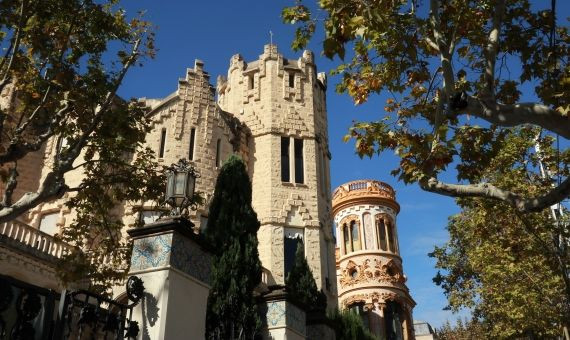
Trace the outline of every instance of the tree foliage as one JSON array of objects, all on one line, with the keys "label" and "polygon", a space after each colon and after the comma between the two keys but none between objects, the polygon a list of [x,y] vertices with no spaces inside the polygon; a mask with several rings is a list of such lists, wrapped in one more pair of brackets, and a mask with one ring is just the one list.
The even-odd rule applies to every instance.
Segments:
[{"label": "tree foliage", "polygon": [[[0,107],[0,176],[3,186],[0,208],[0,222],[8,221],[43,203],[69,195],[71,199],[67,204],[78,212],[75,221],[61,233],[64,240],[83,249],[70,254],[61,268],[69,269],[73,263],[75,270],[63,273],[63,279],[72,280],[88,275],[99,281],[110,275],[112,279],[119,279],[125,271],[114,272],[111,268],[124,259],[128,252],[117,249],[128,249],[121,236],[122,224],[116,212],[122,202],[157,198],[162,180],[151,151],[142,147],[145,136],[150,127],[145,108],[135,100],[127,101],[118,98],[116,94],[128,70],[146,57],[154,57],[153,36],[149,23],[138,18],[129,19],[117,0],[7,0],[0,3],[0,43],[4,49],[0,58],[0,90],[5,100]],[[15,196],[15,190],[22,185],[18,166],[24,166],[28,155],[45,152],[48,157],[44,158],[45,170],[36,190]],[[84,177],[79,183],[69,181],[71,172]],[[101,267],[101,258],[106,254],[112,265]]]},{"label": "tree foliage", "polygon": [[365,326],[360,316],[353,312],[346,310],[342,311],[336,310],[328,315],[334,325],[335,334],[337,340],[375,340],[377,339]]},{"label": "tree foliage", "polygon": [[[436,267],[443,270],[433,280],[445,290],[451,310],[458,310],[465,307],[472,309],[475,316],[483,322],[488,338],[505,338],[532,334],[539,337],[559,335],[570,319],[570,283],[568,277],[570,253],[565,240],[569,237],[567,221],[553,222],[550,211],[523,214],[509,204],[485,198],[464,198],[457,201],[463,211],[450,218],[448,229],[451,239],[443,246],[437,248],[429,255],[437,259]],[[532,128],[509,132],[503,138],[503,144],[494,159],[494,172],[487,172],[485,176],[492,184],[532,195],[548,190],[548,186],[540,176],[529,177],[524,163],[532,163],[536,154],[524,153],[534,142],[531,136],[536,135]],[[553,153],[552,145],[544,144],[543,152]]]},{"label": "tree foliage", "polygon": [[251,183],[242,160],[236,156],[231,156],[222,167],[217,179],[216,186],[212,202],[210,206],[208,227],[205,231],[205,237],[218,252],[214,257],[212,268],[211,290],[209,294],[206,318],[206,339],[252,339],[258,332],[261,325],[252,291],[261,283],[261,263],[259,259],[258,250],[257,232],[260,226],[257,216],[251,205]]},{"label": "tree foliage", "polygon": [[286,278],[286,285],[288,294],[295,300],[302,303],[307,307],[314,310],[325,310],[327,305],[326,296],[324,292],[318,290],[313,274],[304,255],[303,243],[299,241],[295,255],[295,260],[291,269]]},{"label": "tree foliage", "polygon": [[441,328],[436,330],[437,338],[440,340],[480,340],[493,339],[488,337],[483,324],[479,320],[475,319],[470,320],[458,318],[456,324],[452,327],[449,321],[446,321]]},{"label": "tree foliage", "polygon": [[[400,158],[400,166],[392,173],[406,183],[418,183],[425,190],[455,197],[485,197],[506,202],[522,212],[539,211],[566,198],[570,193],[570,178],[568,174],[570,150],[563,150],[556,162],[550,164],[549,169],[564,180],[546,192],[529,193],[490,184],[481,174],[493,161],[494,152],[501,144],[504,129],[531,124],[566,139],[570,139],[570,66],[568,62],[570,39],[567,25],[555,26],[555,17],[550,8],[538,8],[529,1],[499,0],[466,1],[462,0],[399,1],[321,0],[318,5],[322,11],[314,11],[300,1],[282,12],[283,21],[299,25],[293,48],[304,47],[322,20],[324,28],[323,54],[330,58],[338,56],[345,61],[332,72],[342,76],[336,91],[349,94],[357,105],[364,103],[371,94],[383,92],[389,94],[380,120],[373,122],[356,122],[345,139],[355,139],[357,153],[362,156],[393,150]],[[437,177],[456,165],[458,184],[446,183]],[[537,99],[533,102],[520,102],[524,94]]]}]

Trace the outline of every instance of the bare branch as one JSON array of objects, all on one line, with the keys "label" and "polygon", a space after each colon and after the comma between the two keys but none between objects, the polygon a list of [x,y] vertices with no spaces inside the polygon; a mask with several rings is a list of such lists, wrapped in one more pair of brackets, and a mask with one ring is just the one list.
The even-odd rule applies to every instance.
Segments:
[{"label": "bare branch", "polygon": [[508,190],[501,189],[489,183],[469,184],[453,184],[441,182],[435,177],[431,177],[420,181],[420,185],[423,190],[453,197],[483,197],[506,202],[515,207],[519,212],[538,212],[570,196],[570,176],[559,185],[546,194],[538,197],[524,198],[519,195]]},{"label": "bare branch", "polygon": [[487,90],[490,96],[494,96],[495,76],[495,66],[499,42],[500,30],[505,10],[505,0],[498,0],[495,7],[495,10],[492,21],[492,27],[489,33],[488,42],[485,51],[486,58],[485,79]]}]

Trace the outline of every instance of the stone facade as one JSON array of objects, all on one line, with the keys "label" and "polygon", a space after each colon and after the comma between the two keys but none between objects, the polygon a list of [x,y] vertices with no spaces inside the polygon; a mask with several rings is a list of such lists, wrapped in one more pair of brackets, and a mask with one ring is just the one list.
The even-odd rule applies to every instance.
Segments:
[{"label": "stone facade", "polygon": [[402,260],[400,256],[396,224],[396,216],[400,208],[395,199],[395,192],[389,185],[375,180],[358,180],[341,185],[333,194],[333,211],[337,234],[336,256],[339,302],[339,307],[343,309],[353,309],[362,316],[364,322],[378,337],[402,340],[414,339],[412,321],[412,310],[415,304],[405,284],[406,278],[403,273]]},{"label": "stone facade", "polygon": [[[202,61],[196,60],[194,67],[187,70],[184,77],[178,80],[176,91],[163,99],[141,99],[151,108],[152,130],[146,137],[146,145],[155,151],[159,162],[169,166],[182,158],[189,159],[199,172],[195,190],[205,197],[205,203],[192,213],[190,217],[197,230],[206,227],[208,208],[214,189],[216,177],[223,162],[233,153],[239,154],[245,161],[252,181],[253,206],[261,223],[259,234],[259,252],[265,275],[266,285],[284,284],[289,252],[285,249],[289,239],[302,238],[306,256],[319,288],[327,293],[329,307],[334,308],[337,304],[334,253],[334,241],[332,230],[329,165],[330,155],[328,144],[326,104],[326,76],[317,73],[313,54],[306,50],[298,60],[286,59],[278,51],[276,45],[266,45],[258,60],[247,62],[238,54],[231,58],[227,77],[218,77],[217,86],[213,87]],[[37,229],[48,216],[57,229],[72,222],[75,212],[65,206],[66,197],[38,206],[22,219]],[[54,138],[34,159],[19,167],[33,169],[35,177],[29,179],[30,189],[50,171],[49,161],[60,143]],[[156,202],[143,202],[133,206],[120,206],[109,213],[121,215],[126,226],[131,227],[139,218],[152,217],[158,208]],[[84,176],[79,169],[65,175],[71,187],[79,183]]]}]

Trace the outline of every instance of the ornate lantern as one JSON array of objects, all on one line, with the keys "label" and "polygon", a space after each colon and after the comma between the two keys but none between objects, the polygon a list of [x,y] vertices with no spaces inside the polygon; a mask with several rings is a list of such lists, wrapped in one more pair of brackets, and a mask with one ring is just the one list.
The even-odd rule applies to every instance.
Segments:
[{"label": "ornate lantern", "polygon": [[168,167],[165,203],[169,204],[172,208],[170,215],[177,216],[187,212],[188,207],[195,205],[194,196],[196,178],[199,177],[194,167],[185,159],[180,159],[178,163]]}]

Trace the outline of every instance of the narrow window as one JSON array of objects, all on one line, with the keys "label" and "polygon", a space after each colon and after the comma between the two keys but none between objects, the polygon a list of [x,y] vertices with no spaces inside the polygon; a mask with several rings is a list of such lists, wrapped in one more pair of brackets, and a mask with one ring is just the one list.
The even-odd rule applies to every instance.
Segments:
[{"label": "narrow window", "polygon": [[189,154],[189,160],[194,160],[194,155],[195,139],[196,129],[194,128],[192,128],[190,133],[190,137]]},{"label": "narrow window", "polygon": [[221,154],[220,156],[221,150],[221,139],[219,139],[217,140],[216,149],[216,166],[219,167],[221,166]]},{"label": "narrow window", "polygon": [[281,178],[282,182],[288,182],[290,181],[289,148],[290,142],[289,137],[281,137]]},{"label": "narrow window", "polygon": [[303,152],[303,140],[301,139],[294,139],[294,143],[295,163],[295,182],[298,183],[304,183],[304,175]]},{"label": "narrow window", "polygon": [[380,219],[377,219],[377,232],[379,239],[379,246],[381,250],[385,251],[387,250],[386,241],[386,237],[385,230],[386,230],[384,221],[382,218],[378,218]]},{"label": "narrow window", "polygon": [[166,130],[164,127],[161,132],[161,136],[159,152],[159,158],[163,158],[164,156],[165,147],[166,137]]},{"label": "narrow window", "polygon": [[284,244],[284,264],[285,276],[287,276],[293,267],[295,259],[295,254],[299,246],[303,251],[303,243],[301,237],[294,237],[296,238],[289,237],[285,237]]},{"label": "narrow window", "polygon": [[295,78],[294,73],[289,73],[288,81],[289,85],[290,88],[294,88],[295,86]]},{"label": "narrow window", "polygon": [[387,224],[388,240],[389,249],[391,252],[395,252],[395,246],[393,234],[393,227],[392,223],[388,222]]},{"label": "narrow window", "polygon": [[358,223],[355,222],[357,221],[352,221],[350,225],[352,240],[352,250],[355,251],[361,250],[361,244],[359,232],[359,227]]},{"label": "narrow window", "polygon": [[248,76],[248,89],[251,90],[254,88],[254,76],[255,75],[251,74],[249,75]]},{"label": "narrow window", "polygon": [[344,223],[342,227],[343,229],[343,234],[345,249],[345,254],[347,254],[352,251],[351,250],[350,243],[351,245],[349,233],[349,229],[347,225],[345,224]]}]

